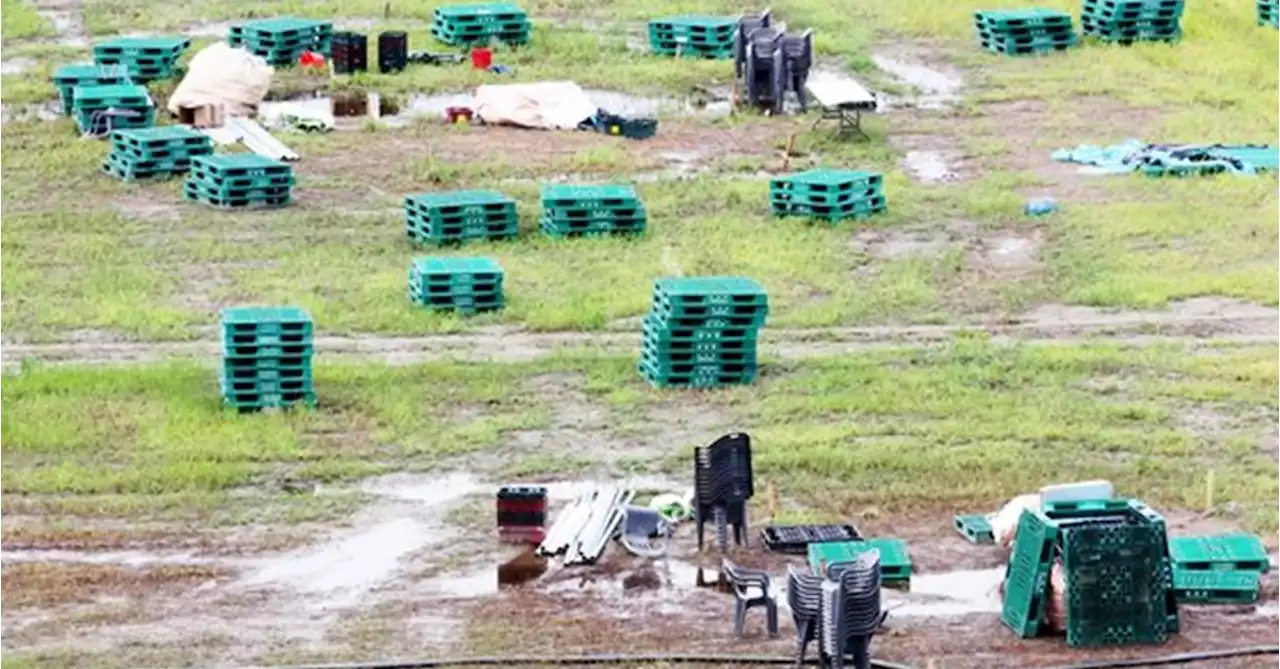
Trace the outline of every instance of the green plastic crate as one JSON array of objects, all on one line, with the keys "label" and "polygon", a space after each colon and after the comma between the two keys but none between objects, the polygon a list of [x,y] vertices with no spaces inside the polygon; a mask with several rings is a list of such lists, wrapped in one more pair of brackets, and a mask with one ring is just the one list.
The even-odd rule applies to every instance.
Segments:
[{"label": "green plastic crate", "polygon": [[1221,535],[1207,536],[1169,537],[1168,542],[1169,555],[1175,570],[1188,571],[1251,571],[1264,573],[1270,570],[1270,560],[1260,538],[1255,535],[1244,533],[1230,533]]},{"label": "green plastic crate", "polygon": [[1037,636],[1044,620],[1050,570],[1054,560],[1059,533],[1055,523],[1038,511],[1026,509],[1020,517],[1016,537],[1006,573],[1001,618],[1004,624],[1021,637],[1028,638]]},{"label": "green plastic crate", "polygon": [[1067,613],[1066,628],[1068,646],[1074,647],[1163,642],[1169,634],[1166,604],[1168,589],[1171,585],[1159,533],[1152,526],[1117,524],[1076,527],[1064,530],[1062,542],[1063,566],[1068,590],[1066,594]]}]

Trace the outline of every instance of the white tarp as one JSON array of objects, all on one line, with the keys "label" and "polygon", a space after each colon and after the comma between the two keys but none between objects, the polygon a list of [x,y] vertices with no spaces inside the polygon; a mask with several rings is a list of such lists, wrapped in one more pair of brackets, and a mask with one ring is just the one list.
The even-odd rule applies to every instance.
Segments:
[{"label": "white tarp", "polygon": [[576,129],[579,123],[593,116],[598,109],[578,85],[572,82],[540,82],[524,84],[483,85],[476,88],[474,113],[489,124],[503,124],[531,128],[554,129]]},{"label": "white tarp", "polygon": [[176,116],[181,108],[197,108],[207,106],[222,107],[229,116],[250,116],[269,90],[273,69],[261,58],[241,49],[235,49],[220,41],[207,47],[192,58],[186,74],[169,99],[167,109]]}]

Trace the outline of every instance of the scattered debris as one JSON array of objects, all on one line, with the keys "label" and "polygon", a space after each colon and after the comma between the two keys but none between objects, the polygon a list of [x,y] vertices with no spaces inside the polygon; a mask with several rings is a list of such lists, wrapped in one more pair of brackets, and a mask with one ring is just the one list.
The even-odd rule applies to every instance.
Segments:
[{"label": "scattered debris", "polygon": [[1037,198],[1028,201],[1024,208],[1024,213],[1028,216],[1035,217],[1048,215],[1058,210],[1058,202],[1053,198]]},{"label": "scattered debris", "polygon": [[1149,176],[1184,176],[1213,174],[1226,172],[1236,174],[1256,174],[1260,172],[1274,172],[1280,169],[1280,147],[1261,145],[1229,145],[1151,144],[1132,139],[1120,144],[1106,147],[1082,145],[1073,149],[1064,149],[1053,153],[1053,160],[1083,164],[1082,173],[1111,174],[1139,171]]}]

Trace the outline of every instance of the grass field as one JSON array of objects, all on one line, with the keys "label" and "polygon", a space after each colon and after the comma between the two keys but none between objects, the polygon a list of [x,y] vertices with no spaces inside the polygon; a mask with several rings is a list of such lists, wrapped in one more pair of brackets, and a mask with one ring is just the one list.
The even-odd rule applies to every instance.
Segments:
[{"label": "grass field", "polygon": [[[502,596],[460,603],[439,593],[452,569],[495,554],[487,541],[492,482],[625,475],[683,482],[688,449],[734,429],[751,433],[761,492],[752,505],[753,523],[845,520],[911,541],[918,570],[993,569],[1000,560],[951,536],[950,515],[985,511],[1048,482],[1104,478],[1167,513],[1176,531],[1240,528],[1263,533],[1273,552],[1277,528],[1277,344],[1280,197],[1274,176],[1183,179],[1084,176],[1048,156],[1058,148],[1123,141],[1275,143],[1280,130],[1277,32],[1254,24],[1253,3],[1201,0],[1188,4],[1181,43],[1123,48],[1092,44],[1047,58],[1000,58],[975,48],[971,11],[1019,5],[1011,0],[907,3],[784,1],[771,9],[792,28],[815,28],[820,69],[842,71],[893,97],[889,111],[866,118],[869,141],[838,142],[808,117],[719,116],[703,108],[732,88],[732,66],[721,61],[673,62],[637,50],[647,20],[661,15],[739,13],[743,7],[716,0],[523,2],[536,24],[531,47],[494,56],[516,70],[507,80],[461,67],[414,67],[402,74],[320,79],[278,72],[276,95],[356,89],[412,106],[419,96],[459,93],[481,83],[567,79],[663,110],[657,137],[636,142],[584,133],[445,126],[425,118],[347,123],[328,135],[279,135],[301,154],[292,208],[227,214],[184,202],[179,181],[123,184],[99,173],[106,143],[80,139],[71,120],[39,118],[55,95],[46,79],[59,65],[88,59],[92,40],[125,33],[189,33],[198,51],[243,16],[320,16],[363,32],[408,29],[413,50],[429,48],[432,5],[284,0],[163,5],[139,0],[4,0],[3,106],[3,344],[26,344],[32,360],[6,355],[3,385],[4,661],[16,667],[200,666],[523,650],[500,632],[513,625]],[[380,347],[444,332],[521,348],[534,338],[585,333],[531,362],[382,362],[320,350],[314,373],[321,407],[293,414],[239,415],[221,409],[212,361],[113,362],[110,345],[172,342],[212,340],[221,306],[287,302],[307,307],[326,341]],[[767,341],[786,345],[754,386],[696,393],[651,390],[634,371],[635,359],[591,346],[592,338],[637,331],[656,276],[751,275],[771,294]],[[404,238],[402,200],[408,192],[493,186],[519,201],[523,228],[519,240],[439,250],[412,247]],[[888,658],[955,669],[1002,666],[994,657],[1053,667],[1073,659],[1061,645],[1016,641],[988,612],[939,626],[904,618],[883,643]],[[549,241],[536,231],[539,186],[547,181],[634,182],[649,211],[650,231],[642,239]],[[856,223],[809,225],[768,214],[768,176],[816,165],[884,171],[889,214]],[[366,572],[387,572],[356,601],[331,599],[279,578],[264,592],[254,575],[300,565],[366,528],[395,527],[410,518],[458,544],[423,541],[396,561],[362,552]],[[421,312],[403,299],[409,259],[426,254],[495,256],[506,270],[507,309],[471,319]],[[556,590],[530,596],[549,613],[536,625],[545,643],[598,653],[623,636],[636,649],[687,643],[724,652],[720,637],[685,638],[722,607],[688,595],[691,614],[665,614],[651,632],[594,627],[577,616],[597,609]],[[1191,616],[1176,651],[1274,641],[1275,617],[1203,612]],[[1026,341],[981,332],[1000,323],[1039,323],[1110,318],[1087,340]],[[909,345],[911,329],[945,324],[974,329],[938,345]],[[839,348],[837,327],[872,333],[883,345]],[[1024,216],[1026,199],[1053,196],[1062,208],[1049,218]],[[471,482],[437,507],[394,486],[443,495],[457,476]],[[1131,321],[1138,314],[1179,314],[1176,332]],[[916,164],[922,156],[945,164],[945,178],[929,177]],[[60,365],[41,360],[40,346],[61,346]],[[1271,322],[1244,327],[1225,312]],[[161,101],[173,84],[152,86]]]}]

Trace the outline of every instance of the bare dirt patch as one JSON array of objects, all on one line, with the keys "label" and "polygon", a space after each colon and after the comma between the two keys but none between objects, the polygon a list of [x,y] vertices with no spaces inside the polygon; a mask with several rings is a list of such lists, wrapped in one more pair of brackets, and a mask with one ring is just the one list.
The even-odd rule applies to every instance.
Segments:
[{"label": "bare dirt patch", "polygon": [[46,606],[71,602],[86,602],[104,596],[130,597],[153,596],[159,591],[176,586],[186,588],[229,577],[227,570],[209,566],[183,565],[161,565],[137,569],[103,564],[32,563],[14,565],[3,569],[3,600],[6,607],[19,607]]}]

